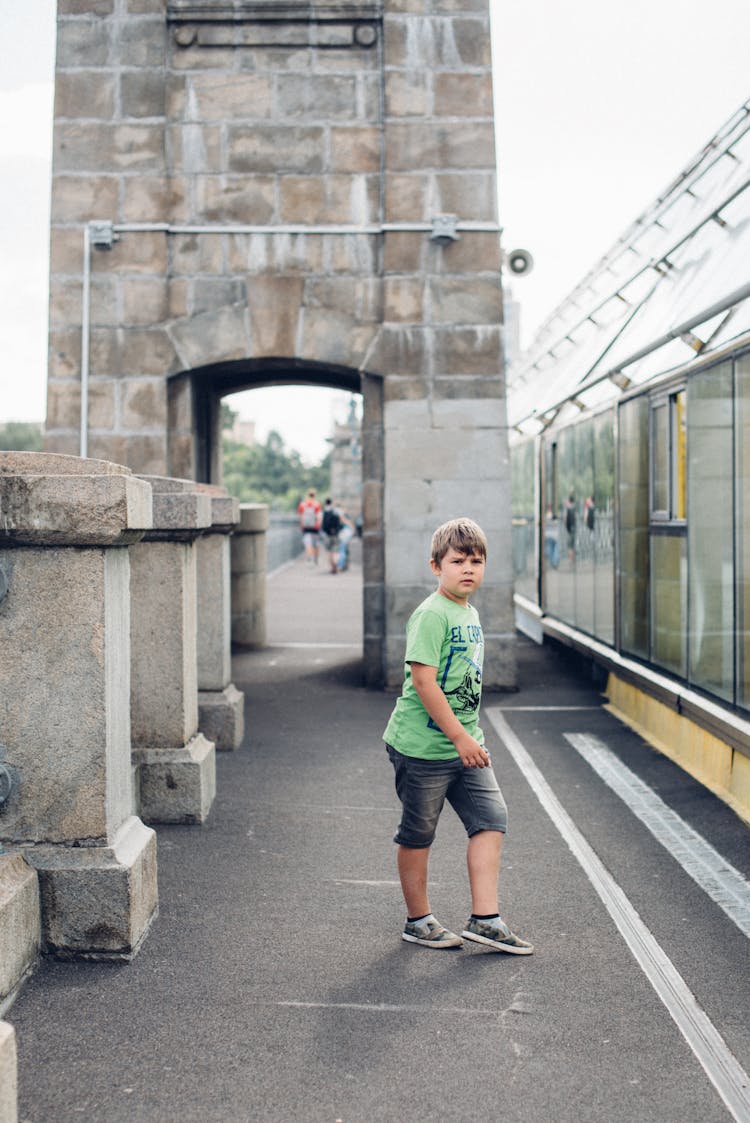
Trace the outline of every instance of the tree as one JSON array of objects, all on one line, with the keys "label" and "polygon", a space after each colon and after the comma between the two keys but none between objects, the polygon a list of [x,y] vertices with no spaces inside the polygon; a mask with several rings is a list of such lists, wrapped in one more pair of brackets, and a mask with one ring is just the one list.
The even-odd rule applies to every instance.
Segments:
[{"label": "tree", "polygon": [[0,426],[0,449],[18,451],[43,451],[43,427],[41,423],[15,421],[11,421]]},{"label": "tree", "polygon": [[310,486],[322,491],[328,490],[330,478],[330,453],[318,466],[307,467],[296,450],[286,450],[282,436],[272,429],[264,443],[249,446],[238,443],[225,436],[223,444],[223,483],[229,493],[244,502],[261,502],[278,511],[295,511],[302,496]]}]

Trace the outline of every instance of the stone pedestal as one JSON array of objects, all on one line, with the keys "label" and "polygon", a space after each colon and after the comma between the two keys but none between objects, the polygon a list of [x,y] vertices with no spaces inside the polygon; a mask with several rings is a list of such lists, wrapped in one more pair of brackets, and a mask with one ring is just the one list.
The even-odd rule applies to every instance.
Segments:
[{"label": "stone pedestal", "polygon": [[[130,662],[130,573],[127,547],[151,525],[151,489],[122,466],[74,457],[0,452],[0,697],[0,739],[11,794],[0,810],[0,841],[36,869],[41,887],[42,947],[60,954],[128,958],[136,952],[157,910],[156,835],[132,815],[129,702]],[[111,889],[112,879],[122,882],[115,909]],[[18,867],[6,867],[5,878],[18,878]]]},{"label": "stone pedestal", "polygon": [[19,852],[13,853],[0,853],[0,1012],[11,1003],[18,989],[37,962],[41,946],[41,919],[39,885],[37,875]]},{"label": "stone pedestal", "polygon": [[211,498],[197,492],[193,482],[159,477],[145,477],[153,488],[153,527],[131,551],[131,592],[133,608],[131,624],[132,669],[131,708],[133,762],[135,767],[137,805],[142,818],[151,823],[192,823],[205,821],[215,795],[215,749],[198,728],[196,538],[211,525]]},{"label": "stone pedestal", "polygon": [[198,695],[199,729],[215,746],[218,751],[233,751],[240,747],[244,731],[244,696],[231,682],[231,618],[230,535],[239,521],[239,501],[228,496],[224,489],[208,485],[198,485],[199,492],[208,494],[211,501],[211,528],[196,541],[197,563],[198,660]]},{"label": "stone pedestal", "polygon": [[6,1022],[0,1020],[0,1123],[17,1123],[18,1118],[17,1107],[17,1055],[14,1028]]},{"label": "stone pedestal", "polygon": [[240,519],[231,541],[231,585],[232,643],[240,647],[256,648],[265,646],[267,638],[266,607],[266,582],[267,578],[266,537],[269,524],[269,511],[267,506],[260,504],[240,504]]}]

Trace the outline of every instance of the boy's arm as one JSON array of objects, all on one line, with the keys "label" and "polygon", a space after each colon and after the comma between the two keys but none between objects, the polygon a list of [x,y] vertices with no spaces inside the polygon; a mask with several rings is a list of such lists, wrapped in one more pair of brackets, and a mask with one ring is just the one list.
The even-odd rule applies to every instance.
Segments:
[{"label": "boy's arm", "polygon": [[465,767],[477,767],[482,768],[490,764],[489,754],[466,730],[454,713],[443,691],[437,683],[437,667],[411,661],[411,674],[414,687],[428,714],[439,728],[453,743]]}]

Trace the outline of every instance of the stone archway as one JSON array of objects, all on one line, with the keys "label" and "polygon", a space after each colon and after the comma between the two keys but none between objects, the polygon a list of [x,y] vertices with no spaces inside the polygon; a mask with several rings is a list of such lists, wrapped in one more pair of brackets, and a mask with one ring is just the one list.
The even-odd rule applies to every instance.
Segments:
[{"label": "stone archway", "polygon": [[293,359],[267,358],[229,361],[205,365],[171,377],[168,387],[170,427],[168,431],[168,458],[170,474],[210,483],[220,482],[220,404],[223,397],[239,391],[270,386],[307,385],[338,389],[361,394],[363,403],[362,432],[363,596],[363,676],[366,684],[374,686],[382,684],[385,634],[383,490],[384,471],[383,382],[381,377],[343,366]]}]

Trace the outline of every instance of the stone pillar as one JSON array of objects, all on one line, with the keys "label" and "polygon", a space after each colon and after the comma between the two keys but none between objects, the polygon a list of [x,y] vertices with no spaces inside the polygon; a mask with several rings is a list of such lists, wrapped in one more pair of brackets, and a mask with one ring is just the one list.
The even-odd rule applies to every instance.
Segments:
[{"label": "stone pillar", "polygon": [[231,583],[232,641],[236,646],[256,648],[265,646],[267,638],[266,607],[266,586],[267,574],[266,551],[266,535],[269,524],[269,511],[267,506],[260,504],[240,504],[240,520],[231,541]]},{"label": "stone pillar", "polygon": [[438,524],[464,514],[481,523],[490,542],[487,575],[477,603],[485,632],[484,685],[501,687],[515,684],[515,650],[510,543],[510,503],[503,356],[500,236],[498,227],[489,8],[481,1],[467,5],[386,4],[383,15],[384,147],[384,218],[387,225],[407,224],[419,216],[433,231],[386,230],[383,241],[383,325],[378,343],[371,352],[369,369],[386,372],[384,400],[385,654],[385,682],[396,686],[402,680],[405,621],[415,606],[435,585],[428,566],[430,536]]},{"label": "stone pillar", "polygon": [[41,893],[43,948],[60,955],[129,958],[135,954],[157,910],[156,838],[132,812],[129,703],[130,667],[129,624],[130,604],[128,547],[151,525],[151,489],[122,466],[74,457],[24,453],[0,453],[0,642],[3,651],[0,661],[0,739],[11,792],[0,813],[0,842],[22,856],[37,871]]},{"label": "stone pillar", "polygon": [[211,525],[211,496],[197,493],[194,482],[160,477],[144,477],[153,488],[153,527],[131,551],[132,622],[131,627],[132,667],[131,713],[133,758],[136,774],[137,805],[144,820],[154,823],[192,823],[205,821],[215,796],[215,749],[198,728],[196,538]]},{"label": "stone pillar", "polygon": [[18,1116],[17,1105],[17,1058],[14,1028],[6,1022],[0,1020],[0,1123],[17,1123]]},{"label": "stone pillar", "polygon": [[208,485],[198,485],[198,490],[210,495],[212,523],[209,530],[196,541],[197,560],[198,626],[198,692],[199,728],[219,751],[232,751],[240,747],[244,731],[244,696],[231,681],[231,604],[230,535],[239,521],[239,501],[230,497],[224,489]]}]

